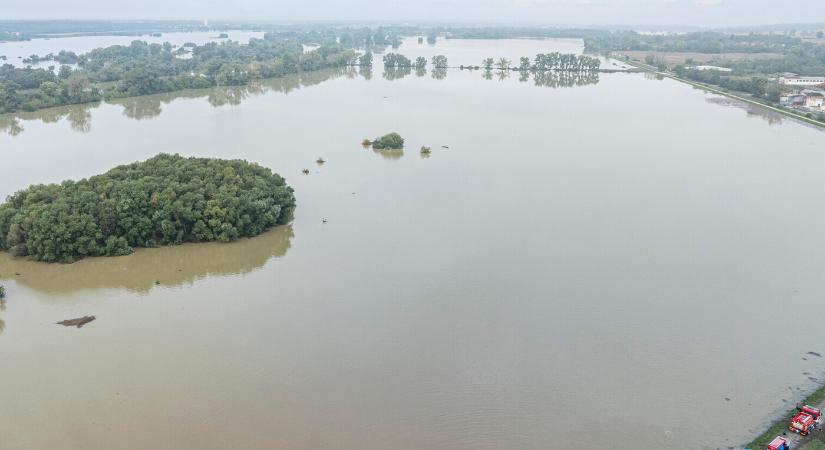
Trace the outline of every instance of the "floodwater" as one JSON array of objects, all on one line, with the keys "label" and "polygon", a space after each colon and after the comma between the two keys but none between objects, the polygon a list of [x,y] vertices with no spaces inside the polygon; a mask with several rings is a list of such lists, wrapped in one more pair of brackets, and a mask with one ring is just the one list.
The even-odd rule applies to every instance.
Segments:
[{"label": "floodwater", "polygon": [[[139,40],[151,43],[162,44],[166,42],[179,47],[185,43],[190,42],[200,45],[210,42],[219,42],[230,40],[246,43],[252,38],[263,38],[264,32],[240,30],[231,31],[176,32],[164,33],[158,37],[148,35],[136,36],[109,36],[101,35],[66,37],[45,39],[41,38],[24,41],[0,41],[0,56],[6,56],[7,60],[0,60],[0,64],[11,64],[17,67],[25,67],[24,59],[32,55],[45,56],[51,53],[57,55],[61,50],[72,51],[78,54],[86,53],[94,49],[114,45],[129,45],[132,41]],[[50,65],[59,66],[60,63],[53,61],[45,61],[32,66],[45,67]],[[229,34],[229,38],[218,38],[221,33]]]},{"label": "floodwater", "polygon": [[[821,317],[825,316],[825,215],[822,132],[791,120],[764,121],[744,110],[708,102],[715,97],[680,83],[633,74],[602,74],[595,80],[543,79],[452,69],[443,73],[384,74],[379,67],[371,73],[328,71],[267,81],[248,88],[227,88],[127,99],[111,104],[71,107],[0,119],[0,196],[33,184],[87,176],[162,152],[254,160],[284,175],[296,191],[298,206],[293,224],[234,244],[207,244],[140,250],[131,256],[50,266],[0,255],[0,279],[8,294],[0,315],[0,434],[3,448],[136,449],[500,449],[701,449],[741,445],[817,384],[825,364],[807,351],[822,352]],[[457,63],[473,62],[489,43],[505,49],[510,41],[453,41],[438,50]],[[392,130],[407,138],[404,152],[381,153],[361,147],[360,141]],[[517,41],[533,54],[567,46],[556,41]],[[89,315],[98,319],[78,330],[54,322]],[[418,153],[422,144],[433,148],[429,158]]]}]

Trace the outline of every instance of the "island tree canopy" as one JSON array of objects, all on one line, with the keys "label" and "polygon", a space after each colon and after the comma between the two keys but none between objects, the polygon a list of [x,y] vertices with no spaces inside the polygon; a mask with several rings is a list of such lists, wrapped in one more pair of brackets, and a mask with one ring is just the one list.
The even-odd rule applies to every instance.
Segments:
[{"label": "island tree canopy", "polygon": [[146,161],[117,167],[103,174],[78,181],[65,181],[59,184],[34,185],[11,196],[0,207],[0,250],[7,250],[18,256],[28,256],[46,262],[72,262],[88,256],[112,256],[128,254],[135,247],[149,247],[190,242],[219,241],[226,242],[242,237],[256,236],[272,226],[288,223],[296,206],[293,190],[287,186],[284,179],[267,168],[240,160],[225,160],[202,158],[187,158],[177,155],[161,154]]},{"label": "island tree canopy", "polygon": [[372,144],[373,148],[377,150],[390,149],[399,149],[403,148],[404,144],[404,139],[397,133],[393,132],[385,135],[379,138],[373,139]]}]

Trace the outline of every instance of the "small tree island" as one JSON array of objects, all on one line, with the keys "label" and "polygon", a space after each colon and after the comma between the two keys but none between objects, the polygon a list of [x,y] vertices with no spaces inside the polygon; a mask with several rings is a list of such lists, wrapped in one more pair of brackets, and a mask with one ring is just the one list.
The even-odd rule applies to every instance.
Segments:
[{"label": "small tree island", "polygon": [[35,185],[11,195],[0,207],[0,248],[17,256],[27,256],[41,261],[70,263],[88,256],[117,256],[131,253],[133,248],[180,244],[185,242],[230,241],[243,237],[255,236],[274,226],[289,223],[296,205],[293,189],[286,184],[284,179],[267,168],[241,160],[227,160],[203,158],[186,158],[179,155],[160,154],[146,161],[115,167],[106,173],[77,181],[65,181],[59,184]]},{"label": "small tree island", "polygon": [[372,148],[378,150],[403,149],[404,143],[404,139],[397,133],[393,132],[385,135],[372,141]]}]

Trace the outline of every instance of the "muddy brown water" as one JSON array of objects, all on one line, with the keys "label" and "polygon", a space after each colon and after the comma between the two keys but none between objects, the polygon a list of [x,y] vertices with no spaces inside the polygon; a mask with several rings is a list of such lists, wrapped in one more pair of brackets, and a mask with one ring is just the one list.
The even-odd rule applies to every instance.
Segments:
[{"label": "muddy brown water", "polygon": [[[481,72],[450,70],[443,79],[413,74],[388,82],[377,69],[370,75],[332,71],[264,82],[258,86],[163,95],[0,118],[0,196],[34,183],[87,176],[162,152],[254,160],[281,173],[296,190],[298,203],[294,224],[233,244],[207,244],[140,250],[128,257],[86,260],[72,265],[44,265],[0,255],[0,279],[9,297],[0,313],[0,447],[14,449],[218,449],[472,449],[487,448],[690,449],[741,445],[816,384],[805,375],[821,378],[825,362],[805,353],[822,351],[825,280],[824,133],[789,120],[767,122],[744,111],[707,102],[712,96],[675,81],[650,79],[641,74],[601,74],[597,83],[556,89],[511,75],[486,79]],[[482,55],[511,57],[569,48],[570,41],[458,41],[398,50],[410,56],[444,53],[459,65]],[[386,154],[361,147],[361,140],[394,130],[406,137],[407,150]],[[87,315],[97,319],[80,329],[57,326],[54,322]],[[429,158],[419,155],[422,144],[433,148]]]}]

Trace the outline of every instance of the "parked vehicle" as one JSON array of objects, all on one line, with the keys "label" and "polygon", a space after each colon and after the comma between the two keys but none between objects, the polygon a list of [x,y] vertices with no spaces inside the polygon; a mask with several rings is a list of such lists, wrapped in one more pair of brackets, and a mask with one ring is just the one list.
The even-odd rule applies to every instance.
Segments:
[{"label": "parked vehicle", "polygon": [[785,439],[781,437],[777,437],[767,446],[767,450],[790,450],[790,446],[789,442]]},{"label": "parked vehicle", "polygon": [[807,436],[812,431],[818,428],[821,417],[821,412],[819,409],[806,405],[804,406],[798,407],[799,413],[792,418],[789,425],[789,430],[800,434],[803,436]]}]

